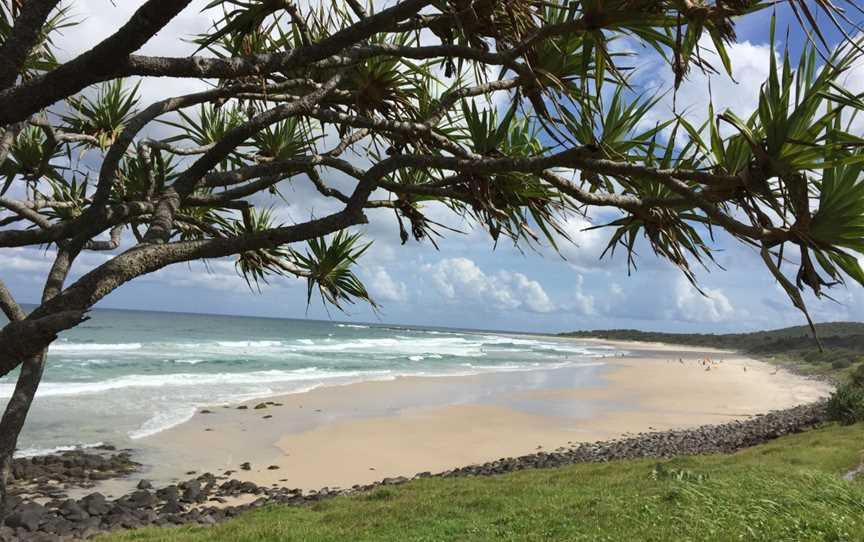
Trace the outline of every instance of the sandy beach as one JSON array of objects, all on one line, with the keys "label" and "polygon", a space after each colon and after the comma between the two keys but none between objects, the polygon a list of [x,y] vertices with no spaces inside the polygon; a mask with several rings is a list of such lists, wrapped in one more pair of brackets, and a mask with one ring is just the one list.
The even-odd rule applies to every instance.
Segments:
[{"label": "sandy beach", "polygon": [[[262,484],[310,489],[344,487],[428,471],[433,472],[543,450],[553,450],[577,442],[612,439],[632,433],[721,423],[817,400],[830,392],[830,386],[730,352],[645,343],[601,343],[629,353],[625,358],[614,354],[582,366],[554,369],[439,378],[409,377],[317,389],[309,392],[208,409],[181,425],[140,441],[139,458],[147,466],[141,477],[165,483],[208,471]],[[118,494],[128,489],[120,480],[102,489]]]}]

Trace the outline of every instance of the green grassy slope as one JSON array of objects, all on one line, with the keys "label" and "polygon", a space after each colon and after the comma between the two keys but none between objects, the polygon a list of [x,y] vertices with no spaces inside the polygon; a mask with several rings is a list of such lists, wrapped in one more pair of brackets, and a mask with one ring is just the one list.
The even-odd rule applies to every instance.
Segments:
[{"label": "green grassy slope", "polygon": [[593,337],[614,340],[630,340],[659,342],[739,350],[760,358],[796,364],[807,372],[820,373],[830,373],[844,370],[864,360],[864,323],[842,322],[817,324],[817,331],[825,350],[820,353],[807,325],[767,331],[731,334],[690,334],[649,332],[634,330],[601,330],[564,333],[560,336],[579,337]]},{"label": "green grassy slope", "polygon": [[788,437],[730,455],[697,456],[666,461],[644,460],[572,466],[556,469],[527,471],[487,478],[425,479],[394,488],[381,488],[370,494],[338,498],[307,508],[267,507],[213,528],[150,529],[104,536],[102,542],[156,541],[175,542],[235,541],[240,542],[291,541],[501,541],[738,541],[742,540],[799,541],[809,540],[864,541],[864,482],[844,482],[840,476],[860,462],[864,448],[864,423],[848,427],[833,426]]}]

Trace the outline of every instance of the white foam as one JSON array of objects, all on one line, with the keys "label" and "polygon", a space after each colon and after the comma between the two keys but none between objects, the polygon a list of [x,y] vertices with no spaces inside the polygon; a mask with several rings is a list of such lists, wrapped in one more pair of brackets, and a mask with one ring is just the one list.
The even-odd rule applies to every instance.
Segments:
[{"label": "white foam", "polygon": [[122,351],[139,350],[143,347],[141,343],[78,343],[58,342],[49,346],[49,351],[60,352],[78,352],[101,351]]},{"label": "white foam", "polygon": [[256,341],[217,341],[216,345],[225,348],[265,348],[282,346],[281,341],[265,340],[260,340]]},{"label": "white foam", "polygon": [[409,356],[409,358],[408,359],[412,361],[421,361],[425,359],[424,356],[414,355],[413,356]]},{"label": "white foam", "polygon": [[[252,385],[314,380],[326,380],[389,375],[390,371],[383,370],[375,371],[323,371],[313,367],[289,371],[272,370],[243,373],[226,373],[198,374],[186,373],[147,375],[134,374],[96,382],[43,382],[36,395],[42,397],[94,394],[129,388],[163,388],[188,387],[199,388],[217,385]],[[0,397],[9,397],[14,389],[14,384],[0,384]]]},{"label": "white foam", "polygon": [[344,328],[364,329],[368,329],[371,327],[366,325],[352,324],[336,324],[337,327]]},{"label": "white foam", "polygon": [[365,338],[333,343],[294,346],[293,348],[299,351],[312,353],[317,352],[341,352],[350,353],[354,352],[372,355],[381,354],[394,356],[431,355],[448,355],[462,357],[477,357],[487,355],[482,351],[483,343],[476,341],[470,341],[462,337],[432,338],[411,338],[407,337],[403,339],[395,338]]},{"label": "white foam", "polygon": [[27,448],[15,451],[14,456],[16,458],[23,458],[48,455],[56,454],[61,452],[92,448],[105,445],[103,442],[95,442],[97,443],[60,446],[52,448]]},{"label": "white foam", "polygon": [[187,406],[177,408],[164,412],[157,412],[136,430],[128,432],[129,438],[134,440],[148,437],[186,422],[192,418],[197,410],[197,407],[193,405],[185,405]]},{"label": "white foam", "polygon": [[175,363],[184,364],[188,364],[193,365],[205,362],[207,360],[201,359],[173,359],[175,360],[171,360]]}]

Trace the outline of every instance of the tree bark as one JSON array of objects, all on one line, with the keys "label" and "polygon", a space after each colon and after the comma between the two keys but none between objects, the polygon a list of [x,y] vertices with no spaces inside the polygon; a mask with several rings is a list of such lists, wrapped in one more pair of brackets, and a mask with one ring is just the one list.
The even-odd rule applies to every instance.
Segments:
[{"label": "tree bark", "polygon": [[44,370],[47,349],[39,355],[27,359],[22,365],[15,389],[0,420],[0,526],[8,513],[7,506],[9,491],[9,485],[12,480],[12,465],[13,455],[17,445],[18,438],[26,419]]}]

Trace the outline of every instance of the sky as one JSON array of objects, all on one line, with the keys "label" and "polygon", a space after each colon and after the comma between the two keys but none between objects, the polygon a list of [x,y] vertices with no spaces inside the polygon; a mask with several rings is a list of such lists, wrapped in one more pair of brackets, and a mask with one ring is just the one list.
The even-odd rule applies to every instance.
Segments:
[{"label": "sky", "polygon": [[[585,228],[603,223],[604,214],[570,218],[565,226],[574,242],[560,244],[560,254],[548,249],[519,249],[504,241],[495,246],[487,234],[439,209],[429,209],[429,217],[464,230],[461,234],[446,234],[437,251],[427,242],[401,245],[395,216],[390,210],[370,210],[365,232],[373,244],[356,271],[381,307],[377,312],[364,305],[348,306],[346,314],[324,306],[316,299],[307,307],[305,280],[275,277],[257,293],[236,275],[232,260],[176,265],[133,281],[106,297],[98,307],[378,322],[472,328],[550,332],[580,329],[636,328],[648,330],[695,332],[725,332],[783,327],[805,323],[754,251],[720,235],[715,239],[716,265],[696,273],[705,297],[694,289],[677,269],[654,256],[647,244],[642,244],[636,261],[638,269],[629,269],[623,252],[600,260],[611,231]],[[755,108],[759,87],[767,75],[771,48],[768,42],[769,11],[744,19],[738,27],[739,41],[729,49],[735,77],[717,76],[710,79],[715,111],[730,108],[744,118]],[[71,7],[80,24],[57,39],[60,58],[69,58],[101,40],[123,23],[142,1],[81,0]],[[24,248],[4,251],[0,275],[20,301],[37,301],[51,258],[51,250]],[[183,56],[195,49],[182,39],[207,29],[210,18],[199,11],[206,2],[197,0],[140,51],[144,54]],[[864,320],[864,291],[854,283],[830,292],[836,301],[809,299],[811,313],[817,321]],[[331,203],[322,201],[308,184],[296,181],[280,186],[286,198],[275,210],[284,222],[300,221],[336,210]],[[694,71],[677,94],[677,111],[688,111],[695,120],[704,119],[707,108],[706,77]],[[163,79],[142,82],[142,106],[161,98],[205,88],[202,82]],[[633,76],[645,90],[669,90],[673,84],[671,70],[647,58]],[[72,279],[105,260],[110,255],[85,252],[76,264]],[[864,66],[849,73],[849,88],[864,90]],[[800,32],[791,31],[789,46],[795,59],[805,40]],[[658,103],[658,118],[667,118],[672,109],[671,92]],[[778,34],[795,21],[781,9],[778,18]],[[346,179],[326,179],[339,187]],[[364,157],[357,155],[351,160],[363,164]]]}]

